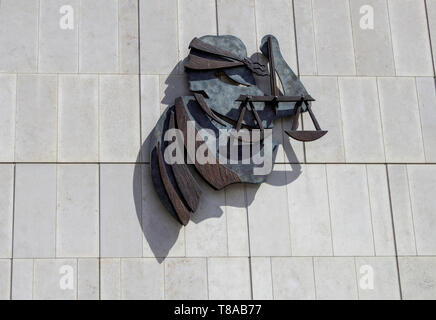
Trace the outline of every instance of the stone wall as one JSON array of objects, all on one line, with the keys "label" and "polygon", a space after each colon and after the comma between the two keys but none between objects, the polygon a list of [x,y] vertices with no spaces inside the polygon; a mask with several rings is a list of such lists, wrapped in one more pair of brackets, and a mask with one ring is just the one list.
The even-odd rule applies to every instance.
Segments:
[{"label": "stone wall", "polygon": [[[329,299],[397,299],[436,298],[436,113],[435,72],[431,42],[436,45],[436,0],[138,0],[115,0],[0,0],[0,236],[0,299],[65,299],[208,299]],[[181,228],[160,204],[152,187],[149,171],[147,139],[162,110],[179,96],[188,93],[181,63],[187,54],[191,38],[208,34],[231,34],[242,38],[250,54],[257,52],[262,36],[271,33],[278,38],[284,56],[316,100],[313,107],[322,127],[330,132],[322,139],[309,145],[290,141],[282,130],[291,127],[291,119],[277,123],[275,138],[281,145],[274,172],[262,186],[236,185],[218,193],[205,185],[200,209],[186,228]],[[65,30],[59,26],[63,4],[74,10],[73,28]],[[362,8],[365,4],[374,8],[374,29],[361,28]],[[372,290],[364,283],[371,274],[374,278]],[[304,124],[310,128],[310,119],[304,118]]]}]

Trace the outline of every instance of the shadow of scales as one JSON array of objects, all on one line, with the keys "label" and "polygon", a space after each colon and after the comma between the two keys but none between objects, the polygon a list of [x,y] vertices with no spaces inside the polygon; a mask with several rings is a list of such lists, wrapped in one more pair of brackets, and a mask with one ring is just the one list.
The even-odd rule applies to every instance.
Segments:
[{"label": "shadow of scales", "polygon": [[[328,132],[321,130],[310,105],[314,100],[308,93],[301,82],[282,57],[277,39],[269,35],[262,39],[261,52],[248,59],[245,46],[242,41],[233,36],[207,36],[193,39],[190,45],[190,53],[184,66],[186,71],[192,96],[185,96],[177,98],[174,105],[165,110],[147,140],[150,150],[150,177],[155,190],[162,204],[180,225],[187,225],[191,219],[196,223],[202,221],[193,214],[199,209],[205,182],[215,190],[220,190],[237,183],[259,184],[266,181],[267,174],[254,174],[254,169],[263,167],[265,163],[255,164],[254,158],[263,155],[264,162],[269,161],[272,169],[275,159],[278,145],[271,141],[271,152],[267,142],[272,139],[268,129],[273,129],[275,119],[294,117],[292,129],[285,132],[292,138],[301,141],[309,142],[320,138]],[[165,158],[165,151],[171,144],[177,150],[186,153],[181,163],[168,163]],[[309,112],[316,130],[310,131],[298,131],[299,115],[303,112]],[[212,144],[203,133],[204,128],[218,138],[223,130],[232,133],[226,138],[225,153],[218,143]],[[178,129],[182,138],[175,141],[165,141],[164,136],[169,129]],[[249,144],[248,164],[242,162],[242,142]],[[189,146],[189,123],[194,123],[191,132],[203,138],[195,140]],[[283,180],[283,184],[293,181],[300,173],[300,168],[298,164],[294,174]],[[205,164],[200,162],[195,156],[201,150],[208,160]],[[232,157],[230,150],[236,141],[236,159]],[[143,230],[146,237],[148,232],[153,232],[153,226],[148,223],[148,230]],[[185,152],[191,148],[194,152]],[[239,134],[243,132],[249,135]]]}]

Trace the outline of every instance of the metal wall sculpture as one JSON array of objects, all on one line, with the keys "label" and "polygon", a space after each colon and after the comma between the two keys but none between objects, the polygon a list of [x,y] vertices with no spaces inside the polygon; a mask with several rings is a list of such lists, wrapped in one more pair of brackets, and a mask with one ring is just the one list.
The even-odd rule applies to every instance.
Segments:
[{"label": "metal wall sculpture", "polygon": [[[275,119],[294,116],[292,129],[286,132],[291,138],[305,142],[317,140],[328,132],[321,129],[312,110],[313,99],[308,93],[301,82],[282,57],[277,39],[270,35],[263,37],[259,53],[248,58],[245,46],[239,38],[228,36],[205,36],[193,39],[190,44],[190,53],[184,65],[192,95],[177,98],[174,105],[166,109],[156,125],[152,134],[150,166],[153,183],[159,197],[166,208],[181,224],[186,225],[198,207],[201,195],[201,190],[193,174],[193,168],[209,185],[218,190],[235,183],[262,183],[267,178],[265,174],[253,175],[253,168],[259,165],[251,161],[240,162],[243,144],[250,146],[247,161],[261,154],[266,155],[266,141],[271,141],[271,133],[266,133],[272,129]],[[189,148],[189,123],[193,123],[194,142],[192,144],[194,155],[188,153],[183,155],[183,161],[169,163],[164,156],[166,148],[177,139],[167,141],[166,132],[170,129],[178,129],[181,137],[176,152],[185,151]],[[227,130],[230,134],[224,138],[225,150],[228,151],[236,141],[238,159],[230,159],[228,152],[222,152],[222,142],[211,144],[210,139],[200,134],[205,129],[217,136]],[[315,130],[298,130],[300,113],[308,112],[313,122]],[[210,160],[204,162],[197,161],[194,154],[202,149]],[[277,146],[273,142],[270,163],[274,163]],[[248,139],[241,135],[241,131],[248,132]]]}]

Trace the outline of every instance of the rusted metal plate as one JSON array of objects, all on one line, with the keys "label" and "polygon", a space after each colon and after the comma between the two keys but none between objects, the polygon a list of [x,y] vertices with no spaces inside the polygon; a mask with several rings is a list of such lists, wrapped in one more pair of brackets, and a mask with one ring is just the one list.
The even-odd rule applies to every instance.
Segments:
[{"label": "rusted metal plate", "polygon": [[[202,177],[215,189],[220,190],[224,188],[229,185],[241,182],[241,181],[236,173],[219,163],[217,158],[214,164],[199,164],[195,159],[195,167]],[[187,121],[189,121],[189,118],[186,112],[182,98],[177,98],[175,103],[176,115],[177,127],[182,131],[184,136],[185,145],[187,148],[187,141],[188,137],[187,128]],[[203,141],[195,141],[195,151],[205,142]],[[197,130],[195,130],[195,136],[197,136]],[[213,150],[213,155],[215,153]],[[209,152],[212,152],[210,149]]]},{"label": "rusted metal plate", "polygon": [[152,180],[154,188],[161,202],[167,210],[175,219],[179,220],[178,216],[173,207],[164,185],[162,181],[159,167],[159,163],[157,153],[158,147],[157,145],[151,150],[150,161],[150,173]]},{"label": "rusted metal plate", "polygon": [[[252,60],[247,57],[241,58],[233,53],[226,50],[209,44],[195,37],[191,42],[189,46],[190,49],[194,49],[201,52],[206,53],[225,59],[235,62],[236,60],[241,64],[237,64],[230,66],[233,67],[244,65],[248,68],[253,72],[259,75],[267,75],[267,71],[266,66],[261,63]],[[215,60],[211,59],[211,65],[221,65]],[[204,60],[208,59],[203,58],[202,64],[208,64]],[[192,62],[188,66],[193,64],[196,58],[194,58]],[[201,61],[197,60],[197,64]],[[187,58],[190,60],[191,56]]]},{"label": "rusted metal plate", "polygon": [[235,101],[245,101],[249,96],[251,101],[256,102],[298,102],[302,100],[302,98],[306,101],[314,101],[316,100],[309,95],[303,96],[271,96],[273,95],[265,96],[252,96],[242,95]]},{"label": "rusted metal plate", "polygon": [[[163,140],[164,134],[169,128],[171,118],[170,116],[173,111],[174,113],[174,106],[165,110],[154,129],[151,135],[151,147],[150,168],[152,181],[157,194],[159,198],[165,207],[171,214],[173,217],[182,223],[179,216],[180,212],[177,211],[172,202],[167,190],[170,189],[174,191],[173,195],[178,199],[189,209],[184,197],[182,190],[178,187],[176,175],[174,172],[174,167],[169,165],[164,161],[160,164],[159,157],[159,153],[163,154],[165,150],[166,144]],[[162,175],[165,175],[165,185]],[[165,169],[162,172],[161,168]]]},{"label": "rusted metal plate", "polygon": [[196,37],[190,42],[189,47],[189,49],[194,49],[198,50],[202,52],[209,53],[213,55],[221,57],[242,62],[244,60],[243,59],[229,51],[226,50],[209,44],[208,43],[203,41]]},{"label": "rusted metal plate", "polygon": [[[172,170],[179,189],[182,194],[186,204],[190,211],[194,212],[197,210],[201,196],[201,190],[197,182],[191,173],[186,163],[181,164],[175,164],[171,165]],[[176,128],[174,111],[171,111],[170,116],[169,128]],[[180,150],[185,146],[181,145]]]},{"label": "rusted metal plate", "polygon": [[[271,95],[274,97],[278,97],[279,94],[278,91],[276,80],[276,70],[274,60],[273,50],[272,43],[272,38],[268,36],[268,51],[269,63],[270,77]],[[274,106],[278,108],[278,105]]]},{"label": "rusted metal plate", "polygon": [[239,62],[223,61],[211,59],[207,59],[200,56],[194,54],[190,54],[187,61],[184,66],[189,69],[196,70],[203,70],[218,69],[231,68],[235,67],[242,66],[245,64],[241,62]]},{"label": "rusted metal plate", "polygon": [[317,140],[321,138],[329,132],[327,131],[317,131],[313,130],[315,131],[285,131],[290,137],[298,141],[305,142],[311,142]]},{"label": "rusted metal plate", "polygon": [[205,113],[211,117],[214,120],[223,126],[226,126],[226,124],[220,119],[216,116],[207,104],[202,95],[198,93],[194,93],[194,96],[201,107]]},{"label": "rusted metal plate", "polygon": [[183,225],[187,225],[190,219],[190,215],[188,210],[179,196],[171,183],[170,179],[166,170],[161,149],[160,147],[160,143],[158,143],[157,153],[159,166],[160,175],[164,186],[169,198],[172,205],[180,221]]}]

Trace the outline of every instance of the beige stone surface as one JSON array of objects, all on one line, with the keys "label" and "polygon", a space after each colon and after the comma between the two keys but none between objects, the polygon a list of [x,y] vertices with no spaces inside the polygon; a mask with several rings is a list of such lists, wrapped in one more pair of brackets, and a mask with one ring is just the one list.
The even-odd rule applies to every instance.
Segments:
[{"label": "beige stone surface", "polygon": [[[317,299],[436,299],[435,271],[436,243],[436,201],[436,106],[434,58],[436,39],[436,0],[70,0],[72,29],[63,30],[59,24],[64,17],[61,0],[0,0],[0,299]],[[284,131],[291,128],[292,118],[275,122],[274,140],[280,144],[273,174],[261,185],[234,185],[218,192],[196,176],[204,192],[198,209],[187,227],[180,226],[159,201],[150,178],[149,151],[150,134],[161,114],[178,96],[190,94],[182,66],[192,37],[231,34],[242,38],[249,56],[257,51],[263,36],[270,33],[278,38],[283,55],[315,100],[312,107],[322,128],[329,131],[323,139],[309,144],[290,140]],[[374,9],[374,29],[361,28],[368,12]],[[306,130],[314,128],[306,113],[299,122]]]}]

